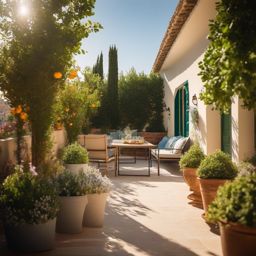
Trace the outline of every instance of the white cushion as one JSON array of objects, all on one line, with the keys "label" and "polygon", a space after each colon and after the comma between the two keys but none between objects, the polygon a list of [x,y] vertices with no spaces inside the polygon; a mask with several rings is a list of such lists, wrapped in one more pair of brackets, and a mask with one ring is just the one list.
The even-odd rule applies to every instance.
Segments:
[{"label": "white cushion", "polygon": [[183,138],[183,137],[179,139],[175,142],[173,152],[174,154],[181,153],[188,139],[189,138]]},{"label": "white cushion", "polygon": [[[181,152],[175,153],[174,151],[176,150],[160,149],[159,150],[159,158],[168,159],[173,159],[180,158],[182,156]],[[152,149],[151,152],[152,155],[156,157],[158,157],[158,149]]]}]

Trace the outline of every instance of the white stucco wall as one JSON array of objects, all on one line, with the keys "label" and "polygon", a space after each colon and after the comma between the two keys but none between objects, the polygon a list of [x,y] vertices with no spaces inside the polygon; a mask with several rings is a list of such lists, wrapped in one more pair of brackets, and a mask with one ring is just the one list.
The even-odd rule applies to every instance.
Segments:
[{"label": "white stucco wall", "polygon": [[220,139],[216,139],[216,137],[220,137],[219,117],[218,113],[211,111],[211,107],[206,107],[199,99],[199,95],[203,87],[202,81],[198,75],[199,71],[198,63],[202,60],[205,51],[208,45],[207,34],[208,36],[208,23],[210,18],[214,18],[215,14],[215,0],[206,1],[200,0],[191,15],[186,22],[167,56],[160,73],[164,80],[165,90],[165,96],[164,101],[171,111],[171,115],[170,120],[166,112],[164,116],[164,123],[169,135],[174,135],[174,101],[176,93],[179,88],[184,82],[188,81],[189,89],[189,102],[190,108],[196,107],[192,103],[192,98],[195,93],[198,99],[199,122],[198,127],[194,127],[190,121],[190,137],[194,140],[198,140],[200,143],[205,153],[212,153],[216,148],[220,148]]},{"label": "white stucco wall", "polygon": [[[198,66],[199,62],[203,59],[204,53],[208,45],[207,36],[209,32],[208,24],[210,19],[214,19],[216,14],[215,7],[215,0],[199,0],[192,13],[180,32],[168,54],[161,68],[160,73],[164,80],[165,95],[164,100],[167,106],[171,111],[171,115],[168,119],[168,113],[164,112],[164,123],[169,135],[174,135],[174,101],[177,90],[187,81],[189,86],[189,102],[190,108],[196,107],[192,103],[192,98],[194,94],[199,98],[199,94],[203,89],[203,84],[198,74],[200,71]],[[231,151],[233,160],[237,162],[245,159],[253,155],[255,151],[254,142],[254,115],[253,111],[249,111],[242,108],[239,99],[235,98],[232,105],[231,112],[231,117],[232,123],[231,125],[232,147]],[[206,106],[198,99],[199,122],[198,127],[194,128],[190,120],[190,137],[194,140],[198,141],[206,154],[211,154],[217,149],[221,149],[221,114],[217,111],[213,111],[211,106]]]},{"label": "white stucco wall", "polygon": [[255,153],[254,136],[255,136],[254,131],[254,112],[246,110],[242,106],[242,101],[237,98],[239,97],[234,97],[232,106],[231,111],[232,121],[231,126],[232,124],[232,159],[236,162],[240,161],[245,160],[250,157]]}]

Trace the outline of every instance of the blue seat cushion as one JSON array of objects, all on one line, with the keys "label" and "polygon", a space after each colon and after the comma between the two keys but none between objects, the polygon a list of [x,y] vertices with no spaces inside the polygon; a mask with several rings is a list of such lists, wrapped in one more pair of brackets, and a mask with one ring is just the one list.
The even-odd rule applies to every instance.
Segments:
[{"label": "blue seat cushion", "polygon": [[113,131],[115,132],[110,132],[109,135],[110,136],[112,140],[116,140],[119,139],[119,135],[118,131]]},{"label": "blue seat cushion", "polygon": [[117,131],[111,132],[109,133],[109,137],[110,136],[112,140],[118,140],[123,138],[124,137],[124,133],[120,130],[115,130]]},{"label": "blue seat cushion", "polygon": [[159,149],[164,149],[168,140],[169,140],[169,137],[168,136],[164,136],[159,143],[158,146]]},{"label": "blue seat cushion", "polygon": [[180,139],[181,138],[183,137],[181,136],[173,136],[175,137],[170,137],[168,141],[167,141],[165,145],[165,149],[171,149],[175,147],[175,145],[176,141]]}]

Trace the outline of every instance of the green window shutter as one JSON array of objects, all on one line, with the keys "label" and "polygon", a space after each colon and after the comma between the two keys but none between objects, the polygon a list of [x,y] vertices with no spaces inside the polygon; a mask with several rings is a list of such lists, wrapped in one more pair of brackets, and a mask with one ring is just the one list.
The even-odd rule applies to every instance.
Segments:
[{"label": "green window shutter", "polygon": [[189,136],[189,95],[188,82],[186,82],[183,87],[178,90],[175,97],[175,136],[177,136],[181,135],[185,137]]},{"label": "green window shutter", "polygon": [[189,135],[189,91],[188,82],[186,82],[184,86],[184,130],[183,135],[184,137],[188,137]]},{"label": "green window shutter", "polygon": [[222,114],[221,117],[221,150],[225,152],[231,154],[231,115],[230,113],[228,114]]},{"label": "green window shutter", "polygon": [[175,97],[175,121],[174,119],[175,123],[175,136],[178,136],[180,131],[180,90],[178,90]]}]

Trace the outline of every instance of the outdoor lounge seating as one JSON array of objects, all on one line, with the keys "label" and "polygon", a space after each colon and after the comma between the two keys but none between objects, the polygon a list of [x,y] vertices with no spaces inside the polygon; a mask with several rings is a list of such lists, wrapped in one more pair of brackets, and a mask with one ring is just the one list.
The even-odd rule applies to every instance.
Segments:
[{"label": "outdoor lounge seating", "polygon": [[108,167],[109,169],[108,163],[114,160],[115,158],[114,149],[110,149],[108,146],[108,139],[106,134],[90,134],[86,135],[80,135],[79,138],[79,143],[87,149],[89,156],[89,161],[92,162],[96,162],[98,165],[99,170],[100,169],[102,163],[104,165],[103,169],[105,174],[108,175]]},{"label": "outdoor lounge seating", "polygon": [[183,136],[171,137],[165,136],[159,143],[157,147],[157,148],[151,150],[151,155],[152,159],[157,161],[158,175],[160,175],[160,161],[170,161],[170,160],[174,161],[178,161],[181,157],[184,152],[188,149],[190,140],[189,137],[181,137]]}]

